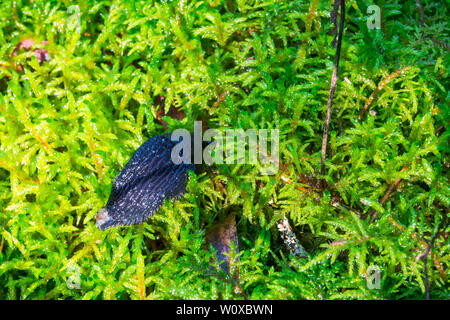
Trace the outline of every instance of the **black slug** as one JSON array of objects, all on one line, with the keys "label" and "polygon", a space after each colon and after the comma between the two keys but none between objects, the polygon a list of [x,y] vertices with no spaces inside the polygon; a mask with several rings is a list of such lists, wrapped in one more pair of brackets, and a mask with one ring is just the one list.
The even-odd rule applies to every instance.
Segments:
[{"label": "black slug", "polygon": [[156,213],[164,203],[166,198],[177,199],[184,194],[189,177],[187,170],[195,170],[195,166],[191,164],[174,164],[171,158],[172,148],[178,143],[171,141],[170,134],[153,137],[147,140],[135,153],[119,174],[114,179],[110,196],[106,206],[98,211],[96,221],[97,227],[102,230],[114,227],[140,224]]}]

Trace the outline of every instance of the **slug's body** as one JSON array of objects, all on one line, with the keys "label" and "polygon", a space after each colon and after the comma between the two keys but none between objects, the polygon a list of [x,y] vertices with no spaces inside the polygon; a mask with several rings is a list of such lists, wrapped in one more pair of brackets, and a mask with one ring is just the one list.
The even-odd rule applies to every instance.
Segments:
[{"label": "slug's body", "polygon": [[171,158],[172,149],[176,143],[170,140],[170,135],[152,137],[146,141],[136,152],[119,174],[115,177],[109,199],[105,208],[98,210],[96,226],[102,230],[105,230],[111,227],[133,225],[142,223],[158,211],[163,204],[166,198],[179,198],[184,194],[189,177],[187,170],[195,170],[194,164],[174,164]]}]

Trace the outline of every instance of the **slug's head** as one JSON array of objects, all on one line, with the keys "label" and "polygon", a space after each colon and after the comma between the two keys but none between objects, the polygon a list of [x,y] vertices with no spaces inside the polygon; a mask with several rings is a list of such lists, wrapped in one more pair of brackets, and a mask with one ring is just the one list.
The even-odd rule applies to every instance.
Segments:
[{"label": "slug's head", "polygon": [[101,208],[98,212],[96,216],[96,225],[99,229],[104,230],[109,229],[107,228],[113,227],[110,225],[112,221],[113,222],[112,218],[109,216],[107,208]]}]

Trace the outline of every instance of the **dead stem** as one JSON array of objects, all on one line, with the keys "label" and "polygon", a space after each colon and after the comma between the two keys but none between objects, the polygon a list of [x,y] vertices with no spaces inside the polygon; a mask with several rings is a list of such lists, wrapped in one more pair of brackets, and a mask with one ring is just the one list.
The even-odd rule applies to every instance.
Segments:
[{"label": "dead stem", "polygon": [[407,66],[389,75],[379,83],[377,87],[368,99],[359,116],[358,115],[358,120],[361,120],[365,113],[368,109],[376,97],[379,91],[380,91],[392,80],[400,75],[405,71],[409,70],[411,66]]},{"label": "dead stem", "polygon": [[[333,11],[337,14],[337,6],[340,6],[341,15],[339,27],[339,32],[337,41],[337,45],[333,71],[331,79],[330,90],[328,102],[327,111],[324,127],[322,143],[321,160],[321,175],[325,175],[325,162],[327,145],[329,126],[330,125],[332,109],[334,96],[338,78],[338,71],[340,56],[343,33],[345,16],[345,0],[335,0],[341,3],[335,3],[335,7]],[[332,18],[333,22],[336,17],[332,14]]]}]

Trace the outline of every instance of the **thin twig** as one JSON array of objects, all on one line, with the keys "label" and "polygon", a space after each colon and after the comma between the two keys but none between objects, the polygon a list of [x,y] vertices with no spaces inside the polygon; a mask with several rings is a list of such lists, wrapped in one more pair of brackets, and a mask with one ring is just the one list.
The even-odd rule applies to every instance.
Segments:
[{"label": "thin twig", "polygon": [[[331,118],[332,108],[334,96],[335,91],[338,78],[338,69],[340,57],[341,47],[343,34],[345,15],[345,0],[335,0],[335,6],[333,12],[337,15],[337,6],[340,5],[341,16],[340,21],[336,52],[333,71],[331,79],[330,90],[328,102],[327,111],[324,127],[322,143],[321,162],[321,174],[324,175],[325,173],[325,163],[327,144],[329,127]],[[336,17],[333,17],[333,13],[332,16],[333,21]],[[338,4],[337,2],[341,2]]]},{"label": "thin twig", "polygon": [[359,116],[358,115],[358,120],[361,120],[364,114],[368,109],[376,97],[379,91],[380,91],[392,80],[401,74],[405,71],[410,69],[410,65],[405,67],[389,75],[384,79],[380,82],[374,91],[368,99]]},{"label": "thin twig", "polygon": [[423,261],[424,265],[424,273],[425,281],[426,293],[425,298],[426,300],[430,300],[430,287],[428,273],[427,261],[427,257],[431,250],[434,244],[435,239],[436,239],[440,232],[436,232],[429,243],[425,251],[417,257],[416,261],[420,259]]},{"label": "thin twig", "polygon": [[[381,205],[383,206],[387,201],[392,193],[400,182],[401,182],[402,178],[397,178],[390,186],[380,202]],[[371,224],[374,221],[377,215],[377,211],[375,210],[373,210],[370,214],[371,217],[370,222]],[[404,166],[401,170],[400,172],[402,172],[408,169],[410,167],[408,166]]]},{"label": "thin twig", "polygon": [[[288,177],[290,174],[290,172],[288,168],[276,158],[265,150],[265,149],[261,147],[259,143],[257,143],[257,147],[259,151],[260,152],[266,157],[270,158],[270,159],[274,164],[275,162],[279,168],[280,166],[282,170],[288,175],[287,177],[283,175],[281,177],[284,181],[290,184],[293,181]],[[309,191],[305,188],[301,186],[297,186],[298,189],[304,192],[305,192]]]},{"label": "thin twig", "polygon": [[[435,266],[439,271],[441,278],[447,281],[447,277],[446,272],[443,268],[440,262],[439,258],[433,255],[433,252],[431,252],[431,256],[433,260]],[[427,243],[421,239],[420,238],[416,232],[412,232],[410,235],[412,239],[416,240],[423,248],[427,248]],[[388,220],[394,227],[403,232],[405,232],[406,229],[391,216],[392,217],[388,217]]]},{"label": "thin twig", "polygon": [[432,242],[430,242],[425,252],[423,259],[424,266],[424,270],[426,289],[426,300],[430,300],[430,286],[428,277],[427,262],[427,256],[430,251],[432,246]]},{"label": "thin twig", "polygon": [[384,9],[385,1],[383,0],[380,5],[381,9],[381,23],[382,31],[385,39],[387,36],[387,34],[385,20]]},{"label": "thin twig", "polygon": [[[388,190],[385,194],[380,202],[382,206],[385,204],[402,179],[398,177],[390,186]],[[439,271],[442,278],[446,281],[447,277],[445,272],[438,258],[439,257],[434,256],[432,251],[431,253],[431,257],[436,267]],[[393,217],[388,217],[388,221],[396,228],[401,231],[405,231],[405,228],[396,221]],[[420,245],[424,248],[428,246],[414,231],[411,236],[414,240],[418,241]],[[373,223],[377,215],[377,211],[374,210],[369,214],[371,218],[369,223]],[[401,172],[406,170],[410,167],[404,166],[401,171]]]},{"label": "thin twig", "polygon": [[445,127],[446,126],[442,125],[440,127],[435,130],[435,136],[438,136],[444,131]]},{"label": "thin twig", "polygon": [[422,8],[420,0],[416,0],[417,9],[418,9],[420,17],[420,23],[421,27],[424,27],[424,15],[423,8]]}]

